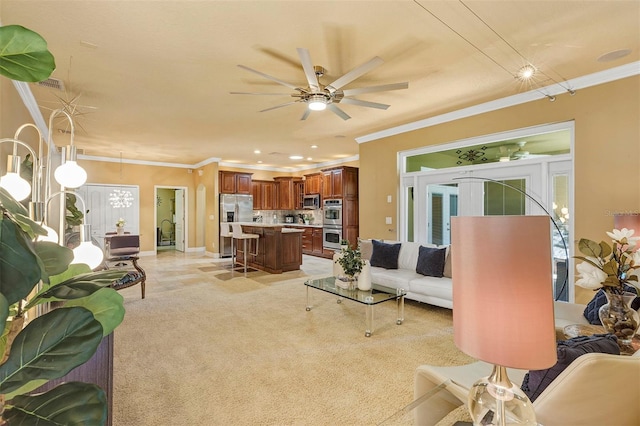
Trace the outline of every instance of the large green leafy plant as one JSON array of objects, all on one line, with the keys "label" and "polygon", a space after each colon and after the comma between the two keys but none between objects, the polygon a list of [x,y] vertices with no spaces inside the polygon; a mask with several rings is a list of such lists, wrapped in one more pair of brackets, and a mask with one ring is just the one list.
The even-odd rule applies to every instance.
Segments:
[{"label": "large green leafy plant", "polygon": [[[0,188],[0,331],[0,425],[94,425],[105,424],[107,419],[107,403],[104,391],[96,385],[78,382],[63,383],[44,393],[34,394],[36,389],[51,380],[58,379],[91,358],[100,343],[124,318],[123,298],[109,286],[124,275],[121,271],[92,272],[87,265],[70,265],[73,255],[71,250],[53,243],[37,241],[37,236],[47,234],[43,228],[29,218],[26,209],[18,203],[4,190]],[[55,68],[54,56],[47,50],[47,42],[39,35],[21,25],[0,26],[0,74],[15,80],[30,82],[40,81],[49,77]]]},{"label": "large green leafy plant", "polygon": [[[28,395],[47,381],[59,378],[91,358],[104,336],[108,335],[124,319],[123,297],[109,287],[112,282],[123,277],[123,271],[110,271],[92,272],[86,264],[70,265],[73,255],[70,249],[49,242],[35,241],[36,237],[46,233],[41,226],[29,219],[23,206],[11,198],[6,191],[0,188],[0,323],[4,331],[0,344],[0,352],[3,356],[0,366],[0,401],[2,405],[1,417],[8,424],[75,424],[104,424],[107,417],[107,405],[104,391],[95,385],[77,382],[64,383],[43,394]],[[33,312],[39,306],[50,306],[53,302],[57,307],[26,322],[28,312]]]}]

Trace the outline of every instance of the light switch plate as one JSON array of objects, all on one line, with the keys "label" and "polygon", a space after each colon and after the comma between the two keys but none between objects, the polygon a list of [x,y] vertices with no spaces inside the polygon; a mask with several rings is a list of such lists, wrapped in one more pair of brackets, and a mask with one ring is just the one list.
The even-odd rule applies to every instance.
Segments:
[{"label": "light switch plate", "polygon": [[387,195],[387,203],[392,203],[392,195]]},{"label": "light switch plate", "polygon": [[386,217],[385,219],[385,223],[388,224],[392,224],[392,217]]}]

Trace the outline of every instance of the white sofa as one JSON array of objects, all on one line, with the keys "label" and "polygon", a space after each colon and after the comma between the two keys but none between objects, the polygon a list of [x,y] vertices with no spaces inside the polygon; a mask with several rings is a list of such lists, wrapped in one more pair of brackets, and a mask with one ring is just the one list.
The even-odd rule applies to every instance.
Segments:
[{"label": "white sofa", "polygon": [[[372,282],[388,287],[404,289],[407,293],[406,298],[446,308],[453,309],[452,283],[451,278],[447,276],[440,278],[422,275],[416,272],[419,250],[419,246],[432,247],[439,247],[434,245],[411,242],[402,242],[398,260],[398,269],[388,269],[372,266],[371,271]],[[370,259],[370,251],[364,246],[371,241],[361,240],[361,248],[364,258]],[[395,242],[384,242],[391,244]]]},{"label": "white sofa", "polygon": [[[439,247],[431,244],[423,244],[412,242],[402,242],[398,260],[398,269],[386,269],[379,267],[371,267],[371,274],[372,282],[392,288],[403,288],[407,293],[406,298],[429,304],[446,308],[453,310],[452,279],[448,273],[450,266],[445,263],[445,276],[441,278],[422,275],[416,272],[419,249],[421,245],[428,247]],[[556,328],[560,333],[565,326],[575,324],[589,324],[583,313],[585,305],[562,302],[554,302]],[[363,257],[370,261],[372,251],[371,240],[360,240],[360,246]],[[398,242],[384,241],[391,245]],[[449,253],[447,248],[447,263],[449,260]]]}]

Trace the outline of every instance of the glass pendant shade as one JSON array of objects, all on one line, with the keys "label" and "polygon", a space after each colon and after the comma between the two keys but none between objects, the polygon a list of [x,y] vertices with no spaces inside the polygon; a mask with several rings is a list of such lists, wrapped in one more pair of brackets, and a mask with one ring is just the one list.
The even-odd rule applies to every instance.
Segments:
[{"label": "glass pendant shade", "polygon": [[96,246],[90,241],[85,241],[81,242],[79,246],[73,249],[73,253],[74,257],[72,264],[78,264],[83,263],[88,265],[92,270],[99,266],[102,262],[104,257],[103,252],[100,248]]},{"label": "glass pendant shade", "polygon": [[24,200],[30,195],[31,191],[31,185],[27,181],[20,177],[17,173],[10,172],[0,178],[0,187],[4,188],[15,200],[20,201]]},{"label": "glass pendant shade", "polygon": [[59,243],[59,236],[57,232],[53,229],[45,225],[41,226],[47,231],[47,235],[39,235],[36,239],[36,241],[46,241],[55,243]]},{"label": "glass pendant shade", "polygon": [[87,179],[86,171],[75,162],[77,161],[67,160],[64,164],[60,165],[55,171],[54,175],[57,182],[66,188],[77,188],[83,185]]}]

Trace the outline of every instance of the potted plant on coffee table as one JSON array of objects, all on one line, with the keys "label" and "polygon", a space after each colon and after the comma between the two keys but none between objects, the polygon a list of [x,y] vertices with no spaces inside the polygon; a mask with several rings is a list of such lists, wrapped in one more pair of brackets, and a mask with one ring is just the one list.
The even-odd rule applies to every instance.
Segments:
[{"label": "potted plant on coffee table", "polygon": [[340,252],[336,261],[342,268],[344,272],[344,279],[348,284],[348,289],[351,290],[355,289],[357,285],[357,275],[361,272],[364,265],[364,261],[362,258],[359,248],[353,248],[347,244]]}]

